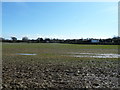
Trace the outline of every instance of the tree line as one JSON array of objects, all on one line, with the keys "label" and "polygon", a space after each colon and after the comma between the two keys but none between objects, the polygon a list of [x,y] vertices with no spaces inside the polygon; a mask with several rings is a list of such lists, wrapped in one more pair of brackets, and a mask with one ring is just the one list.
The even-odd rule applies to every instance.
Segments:
[{"label": "tree line", "polygon": [[111,45],[120,45],[120,37],[118,36],[116,36],[116,37],[104,39],[96,39],[92,38],[82,39],[57,39],[53,38],[55,39],[45,38],[46,39],[40,38],[34,39],[30,39],[27,37],[22,37],[22,40],[18,40],[17,37],[11,37],[10,41],[9,39],[2,38],[1,36],[0,41],[1,42],[16,43],[61,43],[76,44],[96,44]]}]

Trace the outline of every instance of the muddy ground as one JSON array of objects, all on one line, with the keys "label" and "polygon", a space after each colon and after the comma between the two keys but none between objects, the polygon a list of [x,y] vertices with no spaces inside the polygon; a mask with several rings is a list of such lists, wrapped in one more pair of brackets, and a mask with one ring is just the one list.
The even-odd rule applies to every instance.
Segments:
[{"label": "muddy ground", "polygon": [[[20,43],[18,44],[14,43],[8,44],[4,43],[3,46],[2,53],[3,51],[2,61],[3,59],[2,64],[3,68],[2,75],[3,84],[2,85],[4,89],[12,88],[12,90],[17,90],[21,88],[28,88],[26,89],[37,88],[42,89],[42,88],[46,89],[50,88],[60,90],[63,88],[71,90],[72,89],[74,90],[75,88],[79,90],[82,88],[91,88],[90,90],[94,88],[104,88],[113,89],[113,88],[118,90],[119,86],[120,86],[119,82],[120,74],[118,71],[120,70],[119,62],[118,58],[114,57],[110,58],[109,57],[105,58],[87,57],[74,57],[69,55],[74,55],[72,54],[67,54],[73,52],[79,53],[77,55],[80,53],[87,53],[91,55],[91,53],[102,54],[107,55],[111,54],[114,55],[118,54],[118,46],[116,45],[84,45],[64,44],[46,44],[42,43],[34,44]],[[20,53],[37,54],[32,56],[24,55],[18,55],[18,53]]]},{"label": "muddy ground", "polygon": [[[114,61],[110,61],[110,60],[102,62],[102,63],[105,66],[99,65],[97,68],[96,63],[101,63],[100,61],[96,62],[98,61],[90,60],[89,63],[92,65],[88,65],[88,64],[87,60],[86,62],[82,61],[78,61],[79,64],[74,65],[73,66],[71,61],[71,65],[61,64],[50,64],[52,63],[44,64],[39,63],[35,64],[26,64],[22,63],[18,64],[13,64],[11,63],[3,65],[3,88],[118,88],[119,86],[118,80],[120,76],[120,74],[118,74],[118,67],[115,66],[118,64],[118,63]],[[84,63],[84,67],[83,65],[79,65]]]}]

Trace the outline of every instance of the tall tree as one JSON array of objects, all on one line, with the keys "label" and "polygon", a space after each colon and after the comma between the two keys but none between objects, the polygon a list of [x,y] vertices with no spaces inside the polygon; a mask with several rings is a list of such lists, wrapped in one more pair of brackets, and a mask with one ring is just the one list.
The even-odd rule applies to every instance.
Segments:
[{"label": "tall tree", "polygon": [[17,40],[17,38],[15,37],[11,37],[12,41],[12,42],[16,42]]},{"label": "tall tree", "polygon": [[24,42],[28,42],[29,41],[28,37],[23,37],[22,40]]},{"label": "tall tree", "polygon": [[38,42],[43,42],[43,38],[37,38],[37,42],[40,43]]}]

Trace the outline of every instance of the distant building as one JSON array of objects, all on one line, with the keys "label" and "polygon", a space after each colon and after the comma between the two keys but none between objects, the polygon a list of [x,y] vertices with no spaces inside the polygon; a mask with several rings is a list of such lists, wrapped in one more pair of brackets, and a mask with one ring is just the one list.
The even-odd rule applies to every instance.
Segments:
[{"label": "distant building", "polygon": [[94,43],[98,43],[100,41],[97,39],[92,39],[91,42]]}]

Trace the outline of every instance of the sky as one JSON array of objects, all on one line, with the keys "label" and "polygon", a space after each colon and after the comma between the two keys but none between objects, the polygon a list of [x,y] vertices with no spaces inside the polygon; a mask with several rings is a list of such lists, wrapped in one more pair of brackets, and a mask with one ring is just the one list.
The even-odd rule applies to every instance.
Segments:
[{"label": "sky", "polygon": [[91,38],[111,38],[118,35],[118,3],[116,2],[3,2],[2,5],[2,37],[10,39],[9,38],[13,36],[19,38],[17,39],[21,39],[26,36],[30,39],[37,39],[38,37],[47,38],[69,39]]}]

